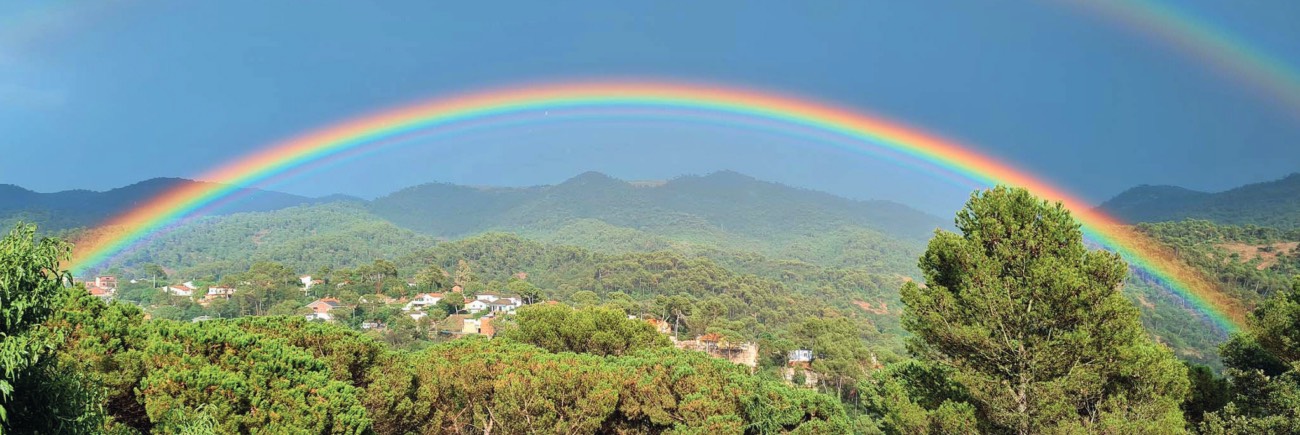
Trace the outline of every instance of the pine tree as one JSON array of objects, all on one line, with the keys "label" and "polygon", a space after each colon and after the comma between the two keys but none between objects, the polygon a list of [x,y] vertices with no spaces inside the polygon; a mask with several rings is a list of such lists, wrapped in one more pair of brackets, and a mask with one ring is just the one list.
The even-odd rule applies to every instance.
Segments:
[{"label": "pine tree", "polygon": [[1166,349],[1153,343],[1143,332],[1136,309],[1120,292],[1128,267],[1117,254],[1086,249],[1079,226],[1061,204],[1048,204],[1022,189],[999,187],[974,194],[955,221],[960,234],[938,231],[920,261],[926,285],[909,282],[902,289],[905,328],[914,334],[908,346],[923,362],[946,368],[976,409],[983,431],[996,433],[1107,432],[1182,432],[1184,423],[1178,406],[1188,390],[1186,368]]}]

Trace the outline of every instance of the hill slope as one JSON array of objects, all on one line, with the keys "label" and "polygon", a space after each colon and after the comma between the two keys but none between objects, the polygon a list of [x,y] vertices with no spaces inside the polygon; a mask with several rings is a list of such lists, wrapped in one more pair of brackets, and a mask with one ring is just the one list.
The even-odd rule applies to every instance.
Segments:
[{"label": "hill slope", "polygon": [[[39,223],[42,230],[53,231],[95,225],[111,217],[125,212],[166,191],[192,184],[216,185],[212,183],[176,178],[154,178],[130,185],[105,191],[74,190],[51,193],[40,193],[12,185],[0,185],[0,223],[21,220]],[[298,205],[337,201],[337,197],[317,199],[277,192],[254,189],[240,189],[234,194],[239,200],[213,210],[213,214],[227,214],[245,212],[277,210]]]},{"label": "hill slope", "polygon": [[945,221],[896,203],[884,201],[857,201],[759,180],[733,172],[680,177],[658,185],[634,184],[590,171],[557,185],[525,188],[479,188],[441,184],[428,184],[405,189],[371,202],[370,211],[400,225],[437,236],[452,238],[493,230],[517,232],[539,240],[576,245],[601,251],[653,250],[673,246],[681,248],[706,247],[757,252],[776,258],[788,258],[840,266],[878,266],[896,273],[910,273],[921,248],[934,229],[945,226]]},{"label": "hill slope", "polygon": [[1153,222],[1176,221],[1190,218],[1208,220],[1222,224],[1240,225],[1249,224],[1286,229],[1300,228],[1300,172],[1279,180],[1247,185],[1219,193],[1200,192],[1173,186],[1139,186],[1126,191],[1100,205],[1100,209],[1130,222]]}]

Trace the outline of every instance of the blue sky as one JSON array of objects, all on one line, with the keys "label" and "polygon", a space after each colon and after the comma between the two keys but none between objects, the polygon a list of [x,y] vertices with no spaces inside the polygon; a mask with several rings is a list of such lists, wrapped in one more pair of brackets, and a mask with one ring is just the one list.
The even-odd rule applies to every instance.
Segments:
[{"label": "blue sky", "polygon": [[[469,89],[570,78],[670,78],[738,85],[805,95],[879,114],[958,139],[1097,202],[1136,184],[1172,184],[1217,191],[1300,171],[1300,120],[1263,96],[1165,43],[1059,1],[869,1],[838,2],[429,2],[279,1],[167,2],[4,2],[0,14],[0,181],[43,191],[110,188],[157,176],[190,177],[287,136],[368,112]],[[945,216],[958,207],[969,190],[926,172],[806,143],[804,139],[720,127],[645,121],[595,121],[485,130],[448,138],[433,138],[312,172],[269,188],[308,195],[344,193],[370,197],[424,181],[509,185],[551,184],[589,169],[627,179],[653,179],[725,169],[856,198],[889,198]],[[1300,65],[1300,6],[1291,1],[1208,2],[1182,2],[1188,11],[1225,28],[1294,67]]]}]

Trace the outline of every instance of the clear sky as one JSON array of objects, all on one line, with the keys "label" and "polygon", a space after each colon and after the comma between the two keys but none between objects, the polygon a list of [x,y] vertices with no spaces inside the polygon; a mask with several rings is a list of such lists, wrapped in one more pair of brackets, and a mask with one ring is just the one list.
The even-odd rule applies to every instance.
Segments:
[{"label": "clear sky", "polygon": [[[1300,171],[1300,117],[1168,43],[1078,7],[1051,1],[679,1],[633,2],[235,1],[216,2],[5,2],[0,5],[0,181],[44,192],[76,188],[105,189],[159,176],[188,177],[305,130],[396,105],[483,87],[570,78],[673,78],[754,87],[814,97],[899,120],[965,142],[1097,202],[1136,184],[1170,184],[1215,191]],[[450,138],[434,138],[320,170],[269,188],[308,195],[343,193],[370,197],[424,181],[509,185],[552,184],[589,169],[628,179],[654,179],[726,169],[857,198],[888,198],[946,215],[958,207],[968,190],[931,174],[807,144],[804,139],[718,127],[645,121],[596,121],[482,130]],[[1184,1],[1185,10],[1240,37],[1295,69],[1300,63],[1300,1]]]}]

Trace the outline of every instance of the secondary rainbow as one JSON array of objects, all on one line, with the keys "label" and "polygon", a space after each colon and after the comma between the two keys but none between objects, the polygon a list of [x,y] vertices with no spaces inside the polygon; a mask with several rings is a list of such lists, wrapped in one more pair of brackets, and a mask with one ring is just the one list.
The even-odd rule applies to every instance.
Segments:
[{"label": "secondary rainbow", "polygon": [[1038,196],[1061,202],[1072,211],[1089,237],[1124,256],[1133,265],[1148,272],[1227,332],[1239,328],[1244,317],[1241,307],[1152,241],[1047,182],[958,143],[902,124],[813,100],[768,92],[720,86],[656,81],[591,81],[545,84],[490,90],[420,103],[350,120],[277,143],[197,177],[221,184],[191,184],[164,193],[101,226],[96,235],[78,245],[71,267],[76,274],[101,264],[142,239],[239,190],[299,166],[370,144],[380,143],[428,129],[529,111],[608,107],[613,108],[642,107],[723,113],[786,123],[803,128],[813,128],[853,139],[853,145],[839,145],[864,153],[876,146],[905,154],[962,175],[983,185],[1004,184],[1027,188]]},{"label": "secondary rainbow", "polygon": [[1210,67],[1252,88],[1260,97],[1272,100],[1293,115],[1300,118],[1300,73],[1287,63],[1252,45],[1223,28],[1169,4],[1151,0],[1068,0],[1067,3],[1099,14],[1134,31],[1156,38],[1201,61]]}]

